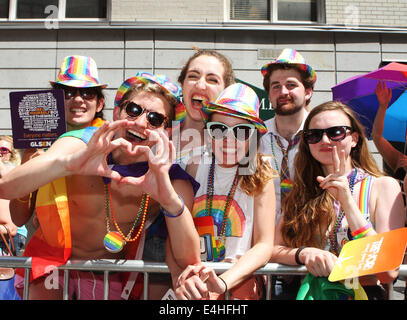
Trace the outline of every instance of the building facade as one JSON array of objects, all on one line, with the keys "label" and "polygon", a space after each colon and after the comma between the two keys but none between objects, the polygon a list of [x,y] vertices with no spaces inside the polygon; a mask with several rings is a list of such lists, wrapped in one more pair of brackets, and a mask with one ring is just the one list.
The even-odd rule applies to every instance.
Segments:
[{"label": "building facade", "polygon": [[[181,68],[195,48],[217,49],[231,59],[237,78],[262,88],[261,66],[277,57],[282,49],[288,47],[297,49],[316,70],[318,78],[311,106],[332,99],[331,87],[352,76],[377,69],[380,63],[388,61],[407,61],[407,0],[336,1],[324,0],[208,0],[204,2],[196,0],[151,1],[129,0],[86,0],[81,4],[68,0],[0,0],[0,134],[11,134],[9,91],[31,90],[49,88],[49,81],[54,80],[63,57],[73,54],[89,55],[95,59],[99,68],[101,82],[109,84],[107,90],[106,117],[111,120],[115,91],[122,81],[141,70],[169,75],[175,81]],[[267,118],[268,106],[263,105],[262,115]]]}]

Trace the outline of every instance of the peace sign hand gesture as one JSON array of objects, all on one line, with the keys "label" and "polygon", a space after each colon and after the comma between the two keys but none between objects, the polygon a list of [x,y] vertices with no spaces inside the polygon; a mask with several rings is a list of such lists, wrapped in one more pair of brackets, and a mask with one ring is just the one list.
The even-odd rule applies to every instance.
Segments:
[{"label": "peace sign hand gesture", "polygon": [[333,173],[331,173],[325,177],[319,176],[318,175],[317,180],[321,188],[328,191],[333,197],[341,203],[341,206],[351,199],[352,199],[352,195],[347,177],[346,166],[346,161],[345,150],[341,150],[338,156],[337,146],[333,146],[332,154],[333,166]]}]

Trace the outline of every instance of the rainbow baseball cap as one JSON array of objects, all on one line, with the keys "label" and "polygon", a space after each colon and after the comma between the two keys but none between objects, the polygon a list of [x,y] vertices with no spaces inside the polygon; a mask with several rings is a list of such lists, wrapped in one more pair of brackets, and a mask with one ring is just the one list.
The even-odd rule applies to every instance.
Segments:
[{"label": "rainbow baseball cap", "polygon": [[183,122],[186,116],[186,109],[181,99],[181,87],[175,83],[171,82],[167,76],[163,75],[156,75],[146,72],[139,72],[133,77],[129,78],[123,82],[117,91],[114,101],[114,106],[118,107],[124,95],[131,87],[136,85],[140,83],[148,83],[148,82],[157,84],[177,99],[177,104],[175,107],[175,121]]},{"label": "rainbow baseball cap", "polygon": [[263,121],[259,117],[259,112],[260,104],[257,95],[253,89],[246,85],[241,83],[236,83],[227,87],[218,97],[215,102],[204,101],[202,102],[203,106],[201,110],[204,122],[208,122],[209,114],[218,113],[228,115],[240,118],[247,120],[253,123],[258,131],[260,135],[267,133],[267,129]]},{"label": "rainbow baseball cap", "polygon": [[317,78],[315,71],[311,66],[307,64],[305,58],[299,53],[295,50],[290,48],[285,48],[280,54],[276,60],[265,65],[261,68],[261,72],[264,78],[267,73],[270,66],[276,64],[293,64],[298,66],[301,70],[305,71],[308,75],[312,77],[314,84]]},{"label": "rainbow baseball cap", "polygon": [[66,86],[83,88],[90,87],[99,87],[103,88],[107,87],[107,84],[101,84],[98,77],[98,72],[96,63],[91,57],[76,55],[70,55],[72,56],[67,56],[63,59],[56,82],[50,81],[51,85],[57,84],[61,84]]}]

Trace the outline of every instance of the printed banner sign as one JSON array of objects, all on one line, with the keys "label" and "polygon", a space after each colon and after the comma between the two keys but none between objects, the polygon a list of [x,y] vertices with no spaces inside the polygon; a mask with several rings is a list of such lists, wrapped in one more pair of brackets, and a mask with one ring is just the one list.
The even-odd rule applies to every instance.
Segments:
[{"label": "printed banner sign", "polygon": [[19,149],[36,148],[47,148],[62,134],[66,132],[65,114],[64,97],[64,93],[62,89],[55,90],[51,89],[49,90],[26,91],[10,92],[10,103],[12,126],[12,132],[14,143],[14,147]]},{"label": "printed banner sign", "polygon": [[373,274],[393,270],[399,267],[403,260],[407,242],[407,228],[401,228],[387,232],[347,242],[342,249],[335,265],[328,279],[331,282]]}]

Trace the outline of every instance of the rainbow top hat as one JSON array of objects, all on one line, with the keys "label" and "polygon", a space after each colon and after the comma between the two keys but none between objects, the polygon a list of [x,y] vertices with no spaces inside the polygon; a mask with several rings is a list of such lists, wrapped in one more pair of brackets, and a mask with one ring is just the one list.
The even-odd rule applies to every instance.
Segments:
[{"label": "rainbow top hat", "polygon": [[96,63],[91,57],[75,55],[65,57],[61,65],[59,73],[55,82],[51,81],[50,82],[53,86],[55,83],[65,85],[65,86],[86,88],[87,87],[100,87],[104,88],[107,87],[107,84],[101,84],[98,78],[98,72]]},{"label": "rainbow top hat", "polygon": [[133,77],[129,78],[123,82],[117,91],[114,102],[114,106],[118,107],[124,95],[131,87],[136,85],[140,83],[148,83],[148,82],[157,84],[177,99],[177,104],[175,107],[175,121],[183,122],[185,118],[186,114],[186,110],[184,105],[181,100],[181,87],[174,83],[170,81],[168,77],[164,75],[155,75],[150,73],[144,72],[139,72]]},{"label": "rainbow top hat", "polygon": [[308,75],[312,77],[313,84],[314,83],[315,83],[317,78],[316,75],[315,71],[311,66],[307,64],[304,57],[299,53],[296,50],[288,48],[285,48],[276,60],[265,65],[261,68],[261,73],[262,73],[264,77],[267,73],[269,66],[276,64],[293,64],[299,67],[301,71],[302,70],[305,71]]},{"label": "rainbow top hat", "polygon": [[203,101],[202,106],[201,113],[206,124],[211,113],[219,113],[244,119],[253,123],[261,136],[266,133],[267,129],[263,121],[259,117],[259,112],[260,104],[256,92],[248,86],[240,83],[235,83],[226,88],[218,97],[215,102]]}]

